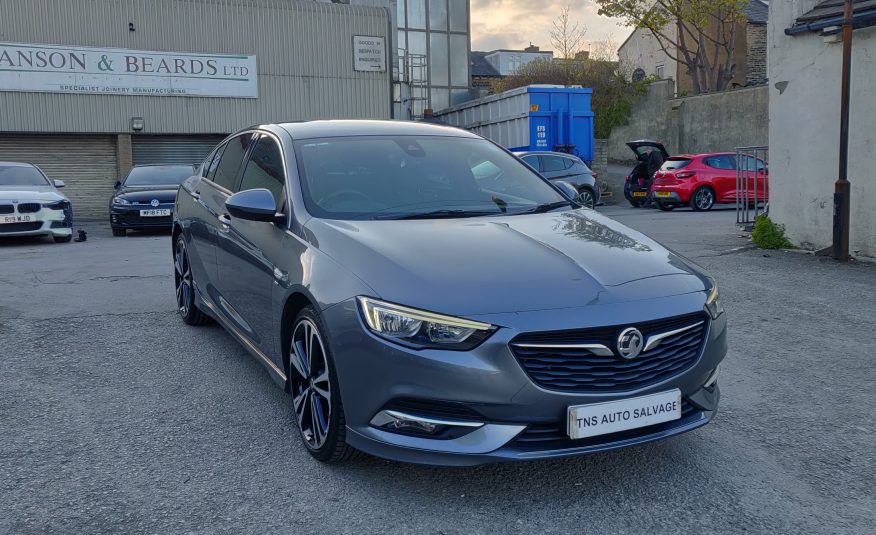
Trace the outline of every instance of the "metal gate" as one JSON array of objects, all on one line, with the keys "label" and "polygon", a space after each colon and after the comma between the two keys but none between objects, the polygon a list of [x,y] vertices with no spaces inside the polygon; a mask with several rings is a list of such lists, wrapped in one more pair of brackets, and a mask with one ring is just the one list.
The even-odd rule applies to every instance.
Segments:
[{"label": "metal gate", "polygon": [[203,160],[224,137],[220,135],[214,136],[162,136],[138,135],[132,137],[132,157],[134,165],[163,164],[200,164]]},{"label": "metal gate", "polygon": [[740,147],[736,149],[736,208],[737,224],[748,224],[753,223],[756,217],[762,213],[768,213],[769,203],[768,160],[768,146],[757,146],[755,147]]},{"label": "metal gate", "polygon": [[50,179],[59,179],[65,181],[66,186],[61,192],[70,198],[74,213],[74,219],[87,218],[103,218],[108,216],[108,205],[118,173],[116,145],[114,136],[68,135],[13,135],[5,134],[0,136],[0,161],[15,161],[32,163],[40,167]]}]

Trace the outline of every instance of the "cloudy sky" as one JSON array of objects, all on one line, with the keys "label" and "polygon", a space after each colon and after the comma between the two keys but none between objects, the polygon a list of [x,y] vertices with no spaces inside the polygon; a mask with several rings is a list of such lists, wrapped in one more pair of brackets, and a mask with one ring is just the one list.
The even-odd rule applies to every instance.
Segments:
[{"label": "cloudy sky", "polygon": [[629,34],[631,29],[621,25],[617,20],[599,16],[597,4],[590,0],[471,0],[471,17],[472,49],[486,51],[503,48],[518,49],[528,46],[530,42],[544,49],[552,49],[550,41],[550,31],[552,22],[559,14],[562,8],[568,4],[571,8],[569,17],[586,28],[585,38],[592,43],[611,39],[617,47]]}]

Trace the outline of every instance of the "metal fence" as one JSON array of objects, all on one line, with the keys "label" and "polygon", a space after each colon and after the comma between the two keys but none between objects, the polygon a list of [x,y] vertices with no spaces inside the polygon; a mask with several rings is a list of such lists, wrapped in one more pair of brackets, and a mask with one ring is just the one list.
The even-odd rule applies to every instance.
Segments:
[{"label": "metal fence", "polygon": [[737,224],[748,224],[753,223],[756,217],[762,213],[768,213],[769,203],[768,168],[768,156],[769,151],[767,146],[758,146],[756,147],[740,147],[736,149],[736,208]]}]

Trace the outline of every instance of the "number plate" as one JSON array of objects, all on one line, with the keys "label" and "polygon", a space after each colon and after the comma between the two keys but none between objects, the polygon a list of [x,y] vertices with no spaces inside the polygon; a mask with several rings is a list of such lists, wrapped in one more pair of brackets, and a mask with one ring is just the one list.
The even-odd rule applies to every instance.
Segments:
[{"label": "number plate", "polygon": [[171,216],[171,209],[148,209],[146,210],[140,210],[140,217],[152,217]]},{"label": "number plate", "polygon": [[681,397],[680,390],[676,389],[671,391],[615,401],[568,407],[568,434],[573,439],[584,438],[633,429],[679,419],[681,415]]},{"label": "number plate", "polygon": [[8,224],[28,222],[32,222],[37,220],[31,215],[7,215],[5,216],[0,216],[0,223],[4,224]]},{"label": "number plate", "polygon": [[657,191],[655,193],[657,197],[671,197],[672,195],[672,193],[667,191]]},{"label": "number plate", "polygon": [[635,197],[645,197],[647,196],[647,192],[632,192],[632,196]]}]

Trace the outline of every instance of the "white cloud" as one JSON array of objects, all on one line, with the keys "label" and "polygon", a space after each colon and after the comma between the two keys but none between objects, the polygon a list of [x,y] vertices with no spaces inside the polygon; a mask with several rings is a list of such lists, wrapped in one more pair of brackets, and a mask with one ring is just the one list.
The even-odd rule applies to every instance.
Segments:
[{"label": "white cloud", "polygon": [[548,50],[552,48],[550,37],[551,25],[565,5],[571,6],[570,19],[587,28],[585,38],[591,42],[604,41],[610,38],[617,46],[627,37],[631,29],[621,25],[618,20],[599,16],[597,3],[587,0],[544,0],[537,2],[530,0],[471,0],[471,19],[472,49],[488,51],[501,48],[522,49],[531,43]]}]

